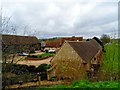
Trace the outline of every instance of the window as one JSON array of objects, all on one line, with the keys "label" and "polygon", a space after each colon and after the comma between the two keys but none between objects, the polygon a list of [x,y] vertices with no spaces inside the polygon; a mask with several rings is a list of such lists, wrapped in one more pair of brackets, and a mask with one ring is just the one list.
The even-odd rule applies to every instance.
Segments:
[{"label": "window", "polygon": [[94,62],[96,59],[97,58],[94,58]]}]

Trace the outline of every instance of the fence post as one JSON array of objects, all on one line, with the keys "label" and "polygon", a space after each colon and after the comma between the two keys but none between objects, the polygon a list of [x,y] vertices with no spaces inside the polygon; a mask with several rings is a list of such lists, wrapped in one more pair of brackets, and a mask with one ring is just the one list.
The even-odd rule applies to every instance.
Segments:
[{"label": "fence post", "polygon": [[41,81],[41,77],[39,76],[38,75],[38,80],[39,86],[41,86],[41,82],[39,81]]},{"label": "fence post", "polygon": [[41,86],[41,75],[40,77],[41,73],[42,72],[39,72],[37,73],[38,77],[38,85]]}]

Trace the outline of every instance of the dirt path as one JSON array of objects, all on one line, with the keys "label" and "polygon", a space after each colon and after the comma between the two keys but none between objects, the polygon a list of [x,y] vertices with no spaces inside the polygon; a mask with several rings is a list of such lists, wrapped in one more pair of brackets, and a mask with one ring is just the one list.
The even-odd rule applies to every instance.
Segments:
[{"label": "dirt path", "polygon": [[33,66],[37,67],[41,64],[45,64],[43,63],[48,64],[50,64],[50,60],[54,57],[50,57],[42,60],[24,60],[17,62],[17,64],[21,64],[30,65],[35,65]]},{"label": "dirt path", "polygon": [[41,51],[37,52],[29,55],[36,55],[46,53],[44,52],[39,52]]},{"label": "dirt path", "polygon": [[[17,90],[17,88],[30,87],[39,87],[39,82],[30,82],[26,83],[21,84],[23,85],[18,84],[7,86],[6,89],[10,88],[12,90],[13,87],[15,89],[16,87],[16,90]],[[64,82],[60,81],[49,81],[45,80],[47,81],[42,81],[40,82],[40,86],[49,86],[53,85],[62,84]]]}]

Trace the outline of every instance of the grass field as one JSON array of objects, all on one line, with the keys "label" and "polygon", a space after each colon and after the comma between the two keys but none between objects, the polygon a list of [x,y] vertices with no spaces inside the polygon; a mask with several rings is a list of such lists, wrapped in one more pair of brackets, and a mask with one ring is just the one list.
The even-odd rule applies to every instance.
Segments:
[{"label": "grass field", "polygon": [[109,79],[107,80],[117,77],[118,78],[119,67],[119,63],[118,59],[119,61],[118,48],[120,48],[120,46],[117,41],[114,41],[110,44],[105,45],[105,51],[107,52],[104,53],[102,66],[101,67],[101,71],[105,73],[106,75],[107,73],[107,77],[105,77]]}]

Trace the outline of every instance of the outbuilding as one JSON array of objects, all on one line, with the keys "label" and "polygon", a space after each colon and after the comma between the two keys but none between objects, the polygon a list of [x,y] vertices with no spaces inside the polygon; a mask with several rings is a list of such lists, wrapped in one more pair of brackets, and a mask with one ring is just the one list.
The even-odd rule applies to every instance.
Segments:
[{"label": "outbuilding", "polygon": [[75,80],[80,79],[90,78],[91,76],[95,76],[97,71],[98,71],[99,68],[102,61],[102,59],[103,53],[102,48],[98,42],[94,39],[93,39],[89,41],[69,41],[64,43],[61,48],[57,53],[53,59],[51,61],[51,68],[47,70],[48,77],[48,81],[49,80],[54,77],[56,80],[67,79]]}]

